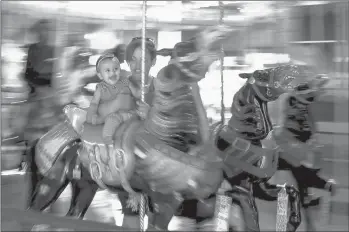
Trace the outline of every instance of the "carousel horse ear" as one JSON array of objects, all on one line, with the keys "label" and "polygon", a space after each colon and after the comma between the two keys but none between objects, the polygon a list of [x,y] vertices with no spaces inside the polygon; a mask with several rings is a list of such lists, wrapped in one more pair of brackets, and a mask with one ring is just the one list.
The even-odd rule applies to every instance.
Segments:
[{"label": "carousel horse ear", "polygon": [[165,49],[158,50],[156,53],[157,55],[164,56],[172,56],[173,49],[163,48]]},{"label": "carousel horse ear", "polygon": [[251,77],[252,77],[253,74],[251,73],[240,73],[239,76],[240,78],[247,79]]}]

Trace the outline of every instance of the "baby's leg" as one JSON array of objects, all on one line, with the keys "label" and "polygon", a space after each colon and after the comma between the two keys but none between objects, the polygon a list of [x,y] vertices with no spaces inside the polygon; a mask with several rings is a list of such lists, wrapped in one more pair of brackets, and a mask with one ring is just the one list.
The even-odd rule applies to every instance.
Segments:
[{"label": "baby's leg", "polygon": [[103,130],[103,138],[106,144],[113,144],[113,137],[117,129],[120,125],[122,123],[130,119],[135,115],[133,112],[128,112],[123,111],[114,113],[108,115],[105,121],[104,127]]},{"label": "baby's leg", "polygon": [[107,144],[113,144],[113,137],[115,132],[117,128],[121,123],[120,117],[115,116],[117,115],[112,114],[106,117],[105,122],[103,129],[103,139],[106,145]]}]

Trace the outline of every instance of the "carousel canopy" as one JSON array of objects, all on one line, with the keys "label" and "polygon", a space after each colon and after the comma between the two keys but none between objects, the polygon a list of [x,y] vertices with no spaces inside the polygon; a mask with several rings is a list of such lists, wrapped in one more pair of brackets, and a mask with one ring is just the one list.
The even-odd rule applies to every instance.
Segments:
[{"label": "carousel canopy", "polygon": [[[142,19],[142,1],[13,1],[4,3],[2,11],[10,11],[20,13],[35,15],[39,18],[46,17],[55,17],[61,14],[61,20],[67,20],[71,21],[78,20],[85,18],[89,21],[102,21],[117,24],[118,29],[128,29],[141,28]],[[201,26],[216,25],[220,17],[219,10],[219,1],[147,1],[147,29],[158,29],[165,28],[168,30],[191,30]],[[224,17],[223,19],[225,24],[238,27],[255,21],[264,22],[268,22],[273,19],[273,15],[277,12],[280,12],[291,4],[287,2],[265,1],[222,1],[224,5]]]}]

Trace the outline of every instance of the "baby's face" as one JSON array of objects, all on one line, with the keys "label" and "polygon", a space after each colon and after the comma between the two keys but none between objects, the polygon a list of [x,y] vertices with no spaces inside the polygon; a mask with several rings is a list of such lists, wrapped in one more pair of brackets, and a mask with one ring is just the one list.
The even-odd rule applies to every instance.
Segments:
[{"label": "baby's face", "polygon": [[105,60],[104,60],[100,63],[99,68],[98,76],[107,83],[111,85],[113,85],[117,83],[120,78],[120,66],[119,62],[111,59],[107,59]]}]

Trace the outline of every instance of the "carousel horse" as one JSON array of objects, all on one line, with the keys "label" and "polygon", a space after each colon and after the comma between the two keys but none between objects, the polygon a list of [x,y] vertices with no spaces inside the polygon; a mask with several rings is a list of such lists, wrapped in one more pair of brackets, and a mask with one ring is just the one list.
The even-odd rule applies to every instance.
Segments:
[{"label": "carousel horse", "polygon": [[66,116],[66,120],[52,129],[37,141],[29,153],[32,158],[30,165],[35,187],[30,204],[29,209],[42,211],[56,200],[69,182],[73,182],[73,196],[68,215],[82,218],[90,204],[98,188],[106,188],[116,191],[125,190],[130,193],[130,204],[137,209],[139,198],[137,191],[145,192],[149,196],[154,213],[150,225],[155,228],[166,230],[169,222],[185,199],[204,199],[217,191],[223,179],[222,161],[217,155],[218,150],[209,140],[209,127],[199,93],[197,82],[204,78],[210,64],[219,56],[220,42],[225,39],[232,30],[224,26],[206,29],[195,38],[187,42],[183,42],[176,45],[173,51],[174,57],[170,63],[159,72],[155,82],[155,98],[147,118],[143,121],[132,119],[122,124],[114,135],[115,147],[110,150],[103,144],[101,134],[102,127],[85,123],[86,114],[84,110],[72,105],[66,106],[64,110]]},{"label": "carousel horse", "polygon": [[[244,231],[259,231],[259,225],[258,214],[255,203],[253,189],[255,185],[266,183],[274,174],[278,166],[279,148],[272,150],[262,148],[261,141],[269,135],[272,131],[272,126],[268,112],[267,103],[276,100],[282,93],[299,93],[303,85],[308,85],[313,82],[316,75],[304,67],[300,67],[292,65],[284,65],[276,68],[256,71],[251,74],[240,74],[240,77],[248,79],[245,85],[235,94],[231,109],[232,116],[227,125],[222,125],[218,124],[213,128],[216,147],[223,152],[221,157],[224,159],[224,172],[225,178],[229,183],[233,187],[226,193],[232,197],[233,202],[241,207],[243,217],[245,224]],[[298,190],[292,186],[287,185],[284,187],[289,197],[291,211],[288,218],[287,227],[287,231],[295,231],[301,223],[299,202],[300,203]],[[213,217],[214,197],[204,205],[199,202],[198,207],[202,210],[196,213],[201,217],[206,218]],[[262,189],[259,194],[269,195],[269,197],[277,198],[279,193],[283,188],[275,185],[269,185],[269,189]]]},{"label": "carousel horse", "polygon": [[[278,166],[278,170],[290,170],[296,181],[300,194],[301,206],[306,209],[312,206],[317,206],[320,202],[320,198],[314,198],[308,194],[308,188],[315,188],[327,190],[333,195],[335,192],[335,181],[331,179],[319,175],[320,168],[314,167],[305,162],[310,154],[320,155],[321,147],[314,138],[315,133],[315,124],[310,111],[310,107],[323,91],[321,88],[329,81],[325,76],[319,76],[307,85],[299,86],[297,94],[292,94],[288,96],[285,105],[284,113],[285,117],[282,127],[274,128],[274,136],[276,144],[281,148]],[[276,200],[275,196],[267,193],[275,190],[266,181],[254,186],[254,196],[260,199],[270,201]],[[312,223],[308,219],[306,223]]]},{"label": "carousel horse", "polygon": [[[241,76],[249,79],[248,83],[235,95],[232,110],[233,116],[229,127],[219,131],[215,146],[210,139],[207,119],[203,107],[196,82],[203,78],[209,64],[216,57],[214,51],[219,49],[215,42],[223,40],[227,31],[222,27],[218,28],[206,31],[197,38],[186,43],[180,43],[175,46],[171,63],[160,71],[155,83],[155,98],[148,117],[144,122],[132,120],[123,124],[115,134],[116,147],[123,149],[109,151],[105,148],[100,135],[101,128],[84,123],[86,114],[83,110],[73,106],[68,106],[64,109],[67,116],[66,122],[58,126],[41,138],[33,149],[33,164],[43,176],[42,180],[38,183],[30,208],[41,210],[54,201],[70,180],[75,179],[77,191],[73,190],[73,197],[70,214],[81,218],[91,202],[98,187],[119,190],[124,189],[136,197],[134,190],[145,192],[150,197],[154,214],[151,223],[154,228],[166,229],[170,220],[184,200],[197,199],[204,203],[207,198],[215,195],[223,180],[223,170],[233,189],[225,194],[232,196],[234,203],[240,204],[244,211],[245,222],[252,215],[252,225],[247,226],[250,230],[259,229],[256,208],[251,193],[251,180],[264,180],[270,178],[276,170],[276,151],[266,151],[253,144],[242,152],[242,157],[247,151],[248,159],[241,161],[231,148],[226,149],[235,133],[239,133],[240,139],[235,139],[232,146],[240,150],[239,142],[243,143],[245,138],[259,142],[271,129],[265,103],[274,100],[284,92],[294,91],[301,81],[306,81],[307,75],[300,75],[297,67],[289,66],[263,71],[257,71],[253,74],[242,74]],[[297,191],[288,185],[287,189],[293,198],[297,198]],[[291,223],[300,221],[297,212],[290,217]],[[290,207],[297,211],[297,204]],[[253,165],[260,160],[258,168]],[[248,127],[259,127],[254,130]],[[251,156],[250,152],[258,151]],[[95,188],[90,187],[93,181]],[[85,183],[79,185],[79,180]],[[88,187],[88,192],[84,191]],[[79,153],[78,157],[74,154]]]}]

